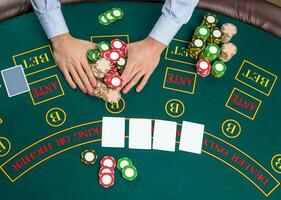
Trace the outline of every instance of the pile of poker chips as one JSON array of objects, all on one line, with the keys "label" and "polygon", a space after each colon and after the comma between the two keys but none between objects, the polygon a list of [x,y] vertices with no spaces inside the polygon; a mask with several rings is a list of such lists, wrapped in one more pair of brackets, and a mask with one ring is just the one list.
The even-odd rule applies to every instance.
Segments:
[{"label": "pile of poker chips", "polygon": [[137,177],[137,171],[136,167],[135,167],[130,159],[126,157],[121,157],[123,158],[118,159],[117,163],[117,167],[122,174],[122,176],[125,180],[130,181],[132,181],[136,179]]},{"label": "pile of poker chips", "polygon": [[220,55],[218,57],[219,60],[223,62],[228,62],[235,54],[236,56],[237,50],[237,46],[232,43],[226,43],[224,44],[223,44],[221,48]]},{"label": "pile of poker chips", "polygon": [[101,41],[103,42],[98,43],[98,49],[89,49],[87,52],[87,57],[89,64],[90,62],[91,69],[93,73],[97,80],[97,84],[94,88],[94,92],[91,95],[101,98],[105,101],[111,103],[115,103],[119,101],[121,97],[120,90],[122,87],[123,81],[121,77],[126,65],[127,61],[127,46],[124,42],[119,39],[114,39],[109,43]]},{"label": "pile of poker chips", "polygon": [[227,43],[231,41],[229,40],[233,39],[231,38],[237,34],[237,29],[235,25],[230,23],[226,23],[221,26],[221,30],[224,36],[224,39],[222,41],[223,43]]},{"label": "pile of poker chips", "polygon": [[124,13],[121,8],[113,8],[111,9],[106,11],[100,15],[99,14],[98,20],[101,25],[108,25],[116,21],[117,20],[122,19],[124,15]]},{"label": "pile of poker chips", "polygon": [[99,183],[102,187],[107,188],[111,187],[114,185],[115,181],[115,174],[114,170],[116,166],[116,162],[114,158],[111,156],[106,156],[102,158],[100,162],[100,168],[98,173],[99,175]]},{"label": "pile of poker chips", "polygon": [[[237,47],[233,44],[224,42],[229,42],[232,37],[237,33],[237,29],[234,25],[229,23],[223,24],[221,28],[217,27],[218,23],[218,19],[215,14],[207,13],[199,26],[195,30],[190,43],[187,48],[187,52],[190,58],[199,59],[196,65],[196,71],[198,75],[202,77],[206,77],[210,74],[217,78],[221,77],[225,74],[226,68],[225,62],[229,61],[237,52]],[[220,47],[221,43],[225,43]]]},{"label": "pile of poker chips", "polygon": [[87,165],[91,165],[95,163],[97,161],[98,157],[95,151],[93,150],[84,150],[81,154],[80,158],[81,162]]}]

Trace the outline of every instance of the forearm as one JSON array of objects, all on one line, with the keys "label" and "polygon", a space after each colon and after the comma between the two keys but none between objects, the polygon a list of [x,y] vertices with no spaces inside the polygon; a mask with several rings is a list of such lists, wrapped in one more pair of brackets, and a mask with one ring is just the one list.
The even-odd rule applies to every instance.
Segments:
[{"label": "forearm", "polygon": [[65,33],[68,33],[69,31],[67,27],[66,23],[61,10],[61,4],[59,0],[45,0],[47,1],[39,0],[31,0],[32,5],[35,12],[46,34],[49,39]]},{"label": "forearm", "polygon": [[166,1],[163,6],[162,10],[162,14],[149,35],[149,36],[166,45],[168,45],[173,38],[182,26],[182,25],[187,23],[190,19],[194,10],[194,9],[198,3],[199,0],[166,0]]}]

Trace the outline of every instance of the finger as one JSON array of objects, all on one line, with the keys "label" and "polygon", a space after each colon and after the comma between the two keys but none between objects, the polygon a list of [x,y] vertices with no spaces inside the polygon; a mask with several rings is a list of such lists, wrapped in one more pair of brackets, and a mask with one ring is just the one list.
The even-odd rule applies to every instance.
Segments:
[{"label": "finger", "polygon": [[83,61],[82,65],[83,69],[85,72],[89,80],[92,87],[94,87],[96,84],[96,80],[91,69],[91,68],[86,61]]},{"label": "finger", "polygon": [[70,75],[69,71],[65,68],[64,68],[61,70],[65,78],[65,79],[72,89],[76,89],[77,87],[72,78]]},{"label": "finger", "polygon": [[142,80],[139,84],[136,89],[137,92],[141,92],[141,91],[145,86],[147,83],[149,79],[151,74],[145,74],[147,75],[143,76]]},{"label": "finger", "polygon": [[143,73],[141,72],[139,72],[136,74],[135,75],[125,87],[125,88],[121,91],[125,94],[130,91],[131,88],[135,85],[136,85],[136,83],[140,80],[143,75]]},{"label": "finger", "polygon": [[71,68],[70,71],[70,73],[73,79],[83,93],[86,93],[86,90],[78,74],[75,69],[76,68]]},{"label": "finger", "polygon": [[122,77],[124,85],[126,85],[136,73],[132,74],[133,69],[134,69],[136,64],[135,63],[130,60],[132,59],[128,59],[128,61],[123,72],[122,73]]},{"label": "finger", "polygon": [[91,45],[90,44],[91,48],[96,48],[97,47],[97,43],[91,42],[90,41]]},{"label": "finger", "polygon": [[83,71],[83,67],[80,65],[79,64],[76,68],[78,74],[80,78],[81,81],[82,79],[82,81],[87,93],[91,94],[93,91],[93,87],[92,87],[90,82],[84,70]]}]

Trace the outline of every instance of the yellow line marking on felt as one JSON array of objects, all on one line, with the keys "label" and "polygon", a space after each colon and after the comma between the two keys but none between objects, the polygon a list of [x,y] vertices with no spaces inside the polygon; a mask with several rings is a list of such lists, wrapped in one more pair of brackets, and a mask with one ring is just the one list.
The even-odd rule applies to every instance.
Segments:
[{"label": "yellow line marking on felt", "polygon": [[[52,134],[48,136],[41,139],[25,148],[10,158],[0,166],[0,168],[8,178],[11,182],[14,182],[19,178],[29,171],[43,162],[61,153],[69,150],[82,145],[90,143],[94,143],[102,140],[100,139],[92,140],[74,145],[65,149],[64,149],[49,156],[35,164],[14,179],[10,179],[12,178],[7,174],[3,168],[4,165],[18,155],[29,148],[48,138],[49,138],[63,132],[76,128],[91,124],[99,123],[103,121],[101,120],[97,120],[99,121],[95,121],[82,124],[74,126],[71,127]],[[206,154],[217,159],[224,163],[239,173],[248,180],[256,187],[266,196],[268,197],[280,184],[278,180],[270,173],[260,164],[255,160],[243,151],[239,149],[233,145],[214,135],[205,131],[205,135],[206,134],[230,146],[245,155],[264,170],[265,171],[276,181],[277,185],[268,193],[266,193],[254,182],[239,170],[225,161],[218,157],[204,150],[201,151]],[[126,120],[131,119],[147,119],[145,118],[126,118]],[[182,125],[178,123],[177,123],[180,127]],[[177,145],[178,144],[180,142],[176,141]],[[128,139],[128,136],[124,137]],[[150,120],[154,120],[156,119],[152,119]]]}]

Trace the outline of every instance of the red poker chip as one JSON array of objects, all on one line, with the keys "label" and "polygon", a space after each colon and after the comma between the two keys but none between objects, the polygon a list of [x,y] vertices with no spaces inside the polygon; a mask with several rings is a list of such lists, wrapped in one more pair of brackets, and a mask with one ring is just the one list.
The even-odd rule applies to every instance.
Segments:
[{"label": "red poker chip", "polygon": [[197,74],[202,77],[206,77],[211,73],[208,71],[204,72],[204,73],[197,71]]},{"label": "red poker chip", "polygon": [[108,54],[107,58],[112,62],[115,62],[119,60],[121,56],[119,52],[115,50],[111,50]]},{"label": "red poker chip", "polygon": [[100,57],[103,58],[105,58],[105,52],[108,52],[106,51],[101,51],[100,53]]},{"label": "red poker chip", "polygon": [[119,52],[122,58],[123,57],[127,57],[127,49],[123,50],[120,50]]},{"label": "red poker chip", "polygon": [[[108,87],[113,88],[117,88],[117,89],[120,87],[116,87],[111,83],[112,79],[113,78],[117,76],[121,78],[118,73],[117,71],[117,67],[116,70],[116,71],[111,70],[105,74],[103,81],[107,86]],[[122,79],[121,81],[123,82]]]},{"label": "red poker chip", "polygon": [[111,41],[111,45],[112,49],[118,50],[122,50],[120,49],[124,48],[124,42],[122,40],[118,39],[114,39]]},{"label": "red poker chip", "polygon": [[110,60],[110,56],[109,56],[111,52],[111,50],[107,50],[106,52],[105,50],[104,57]]},{"label": "red poker chip", "polygon": [[99,183],[102,187],[107,188],[111,187],[113,186],[115,182],[114,175],[109,173],[106,173],[102,174],[99,178]]},{"label": "red poker chip", "polygon": [[112,169],[104,166],[100,168],[99,171],[99,177],[103,174],[108,173],[114,175],[115,173],[113,169]]},{"label": "red poker chip", "polygon": [[103,167],[107,167],[113,169],[116,167],[116,163],[115,159],[111,156],[106,156],[102,158],[100,162],[100,165]]},{"label": "red poker chip", "polygon": [[109,81],[109,86],[113,89],[119,89],[122,85],[123,81],[121,77],[118,75],[116,76],[112,76]]},{"label": "red poker chip", "polygon": [[118,68],[114,66],[111,66],[110,70],[116,72],[117,72]]},{"label": "red poker chip", "polygon": [[210,62],[206,61],[208,60],[200,59],[196,64],[196,71],[199,72],[206,73],[204,72],[209,72],[211,70],[211,66]]},{"label": "red poker chip", "polygon": [[126,44],[124,42],[121,50],[122,51],[127,52],[127,48],[128,48]]}]

